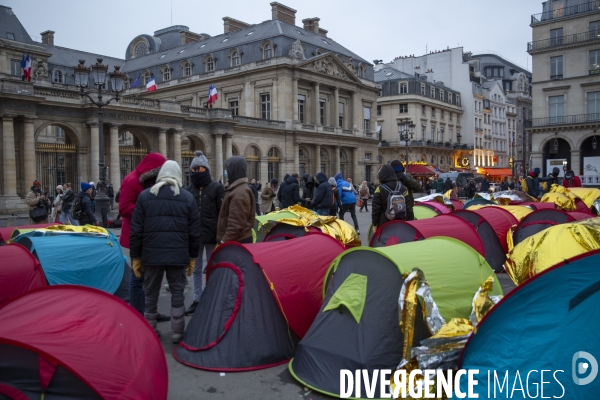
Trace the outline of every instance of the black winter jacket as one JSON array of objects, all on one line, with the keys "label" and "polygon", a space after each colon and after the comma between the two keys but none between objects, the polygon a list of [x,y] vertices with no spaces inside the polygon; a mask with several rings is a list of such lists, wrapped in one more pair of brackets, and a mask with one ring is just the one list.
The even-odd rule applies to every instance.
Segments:
[{"label": "black winter jacket", "polygon": [[403,172],[396,172],[396,177],[398,181],[408,188],[408,194],[405,199],[406,203],[407,212],[413,208],[414,204],[414,197],[413,192],[420,190],[420,183],[416,180],[409,176],[408,176]]},{"label": "black winter jacket", "polygon": [[70,211],[71,206],[75,198],[75,194],[72,189],[68,189],[63,196],[62,201],[62,209],[65,214],[68,209]]},{"label": "black winter jacket", "polygon": [[79,221],[80,225],[87,225],[85,224],[95,225],[97,221],[92,210],[92,201],[90,195],[84,192],[80,192],[78,195],[81,199],[82,218]]},{"label": "black winter jacket", "polygon": [[297,181],[294,177],[290,176],[285,182],[285,186],[280,187],[281,205],[281,209],[289,207],[293,205],[298,204],[305,205],[305,200],[299,196],[299,185]]},{"label": "black winter jacket", "polygon": [[311,201],[311,206],[316,210],[323,209],[330,210],[333,205],[334,201],[334,196],[333,191],[327,177],[324,173],[320,172],[316,176],[317,180],[319,183],[315,190],[314,189],[313,197]]},{"label": "black winter jacket", "polygon": [[539,198],[541,195],[539,185],[539,178],[536,176],[527,176],[526,180],[527,188],[527,194],[535,198]]},{"label": "black winter jacket", "polygon": [[192,258],[196,258],[199,252],[200,214],[196,203],[192,194],[185,190],[180,190],[179,196],[175,196],[170,186],[166,185],[160,188],[158,195],[151,194],[150,189],[144,190],[138,197],[131,221],[130,248],[130,258],[141,258],[142,263],[145,267],[158,266],[187,266]]},{"label": "black winter jacket", "polygon": [[258,188],[254,185],[250,183],[248,185],[254,196],[255,203],[257,203],[259,198],[258,192]]},{"label": "black winter jacket", "polygon": [[225,194],[225,190],[222,184],[212,181],[201,192],[196,188],[192,184],[184,188],[193,195],[200,214],[200,222],[199,239],[201,244],[216,244],[217,226],[219,215]]},{"label": "black winter jacket", "polygon": [[[394,171],[390,164],[386,164],[381,169],[378,176],[381,184],[380,184],[375,191],[372,202],[372,225],[379,227],[388,221],[385,215],[389,192],[381,186],[385,185],[392,190],[396,189],[398,182]],[[402,191],[408,190],[402,184],[401,186]]]},{"label": "black winter jacket", "polygon": [[312,199],[314,195],[315,189],[315,185],[314,178],[308,174],[305,174],[302,179],[303,179],[305,186],[304,190],[303,188],[303,193],[302,198],[306,199],[307,198]]}]

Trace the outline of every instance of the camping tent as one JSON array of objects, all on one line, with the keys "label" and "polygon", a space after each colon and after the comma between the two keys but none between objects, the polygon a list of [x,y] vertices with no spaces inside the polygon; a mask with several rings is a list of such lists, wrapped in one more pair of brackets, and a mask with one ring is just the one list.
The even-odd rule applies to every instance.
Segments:
[{"label": "camping tent", "polygon": [[264,237],[263,241],[266,242],[287,240],[295,238],[304,236],[309,233],[314,233],[321,231],[315,227],[308,227],[308,232],[304,227],[286,224],[284,223],[277,223]]},{"label": "camping tent", "polygon": [[545,209],[541,209],[528,215],[520,221],[513,233],[513,241],[515,246],[527,238],[545,229],[556,225],[595,217],[593,214],[574,211],[567,212],[556,209],[549,208]]},{"label": "camping tent", "polygon": [[84,233],[40,230],[41,231],[33,231],[17,236],[14,241],[24,246],[39,260],[49,285],[70,284],[92,287],[120,297],[124,300],[128,300],[128,280],[130,276],[121,247],[116,237],[111,232],[107,231],[102,235]]},{"label": "camping tent", "polygon": [[46,286],[46,279],[39,263],[27,249],[17,244],[10,244],[5,246],[0,246],[0,276],[0,306],[11,299],[16,297],[21,294],[37,288]]},{"label": "camping tent", "polygon": [[[600,292],[594,282],[600,282],[600,250],[595,250],[560,263],[533,277],[510,293],[488,313],[480,323],[476,334],[471,336],[463,352],[459,368],[480,370],[475,377],[478,381],[473,391],[481,398],[490,398],[488,390],[488,372],[494,380],[494,372],[498,378],[497,390],[507,376],[508,385],[495,398],[506,398],[524,395],[523,389],[528,390],[530,398],[537,397],[538,390],[543,387],[543,396],[547,398],[592,399],[598,396],[598,377],[593,384],[588,384],[598,372],[598,364],[594,357],[600,356],[600,342],[597,337],[600,326]],[[466,393],[467,383],[465,379],[461,384],[461,391]],[[508,391],[516,387],[516,394],[509,397]],[[589,363],[587,371],[582,367],[584,362]],[[543,377],[542,369],[547,371]]]},{"label": "camping tent", "polygon": [[420,240],[435,236],[445,236],[454,238],[462,241],[472,247],[482,255],[485,256],[485,249],[481,239],[472,225],[460,218],[452,214],[443,214],[431,219],[412,221],[390,221],[382,225],[373,236],[370,243],[370,247],[379,247],[392,245]]},{"label": "camping tent", "polygon": [[293,219],[296,218],[296,214],[286,209],[279,211],[261,215],[255,217],[255,225],[254,229],[256,233],[256,238],[255,242],[262,242],[267,232],[266,231],[263,226],[269,221],[277,221],[281,219],[289,218]]},{"label": "camping tent", "polygon": [[483,205],[492,205],[497,204],[494,202],[483,198],[477,197],[479,198],[474,198],[465,202],[462,208],[463,209],[467,209],[474,206]]},{"label": "camping tent", "polygon": [[512,214],[515,219],[519,221],[532,212],[533,212],[532,208],[526,206],[518,205],[478,205],[470,207],[470,210],[475,211],[484,208],[495,208],[504,210]]},{"label": "camping tent", "polygon": [[317,233],[284,242],[267,242],[243,245],[235,242],[230,242],[218,247],[212,255],[207,267],[207,284],[197,308],[186,329],[183,340],[174,352],[174,357],[183,364],[202,369],[225,371],[239,371],[260,369],[283,363],[292,357],[298,340],[305,335],[321,305],[323,279],[332,260],[345,250],[344,246],[329,235]]},{"label": "camping tent", "polygon": [[7,243],[12,238],[15,231],[23,230],[36,229],[44,228],[55,225],[59,225],[59,223],[54,223],[50,224],[44,224],[30,225],[16,226],[0,228],[0,243],[4,242]]},{"label": "camping tent", "polygon": [[525,206],[532,208],[533,210],[550,209],[556,209],[556,204],[551,202],[522,202],[514,205]]},{"label": "camping tent", "polygon": [[[473,296],[486,279],[495,274],[480,254],[460,241],[445,237],[437,237],[424,240],[376,249],[363,247],[351,249],[338,256],[331,266],[324,287],[324,303],[305,337],[300,342],[295,356],[289,365],[289,370],[296,379],[306,386],[323,393],[338,397],[340,392],[340,369],[354,370],[395,369],[402,359],[402,344],[404,339],[399,323],[398,300],[404,279],[402,274],[417,268],[421,269],[431,288],[431,294],[439,309],[441,315],[447,322],[452,318],[469,318]],[[413,344],[431,335],[421,318],[417,314]],[[496,295],[503,293],[496,280],[492,293]],[[379,393],[379,381],[375,393]],[[365,393],[364,385],[360,393]]]},{"label": "camping tent", "polygon": [[140,314],[115,297],[94,289],[67,285],[60,285],[36,289],[12,300],[0,308],[0,320],[11,323],[0,323],[0,398],[22,398],[71,399],[75,398],[98,399],[166,399],[168,374],[166,361],[161,344],[156,335]]},{"label": "camping tent", "polygon": [[505,265],[506,271],[515,284],[519,285],[529,278],[566,259],[572,258],[592,250],[600,248],[600,218],[596,217],[574,222],[557,225],[546,229],[523,240],[508,253]]},{"label": "camping tent", "polygon": [[436,211],[437,214],[446,214],[450,212],[450,209],[446,205],[434,200],[429,200],[431,201],[419,202],[414,204],[417,205],[424,206],[430,208],[435,211]]},{"label": "camping tent", "polygon": [[415,216],[415,220],[421,220],[435,217],[435,216],[439,215],[437,211],[431,208],[424,205],[420,205],[419,203],[415,203],[413,207],[413,212]]}]

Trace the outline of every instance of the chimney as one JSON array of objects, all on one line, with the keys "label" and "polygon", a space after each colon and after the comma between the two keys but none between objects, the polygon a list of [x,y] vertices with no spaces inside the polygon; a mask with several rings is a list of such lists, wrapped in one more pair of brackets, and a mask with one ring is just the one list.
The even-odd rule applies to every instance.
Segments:
[{"label": "chimney", "polygon": [[245,28],[251,26],[251,25],[241,21],[228,17],[223,17],[224,25],[224,33],[227,33],[237,31]]},{"label": "chimney", "polygon": [[273,2],[269,4],[272,6],[272,20],[279,20],[287,23],[295,26],[295,20],[297,11],[291,8],[277,2]]},{"label": "chimney", "polygon": [[180,31],[181,42],[180,44],[182,45],[190,43],[198,42],[207,38],[208,36],[205,34],[200,34],[189,31],[182,31],[184,30]]},{"label": "chimney", "polygon": [[49,30],[46,31],[41,33],[40,34],[42,39],[42,43],[45,44],[54,45],[54,33],[56,32]]},{"label": "chimney", "polygon": [[303,20],[302,19],[303,24],[303,28],[308,31],[316,33],[319,33],[319,24],[320,18],[308,18]]}]

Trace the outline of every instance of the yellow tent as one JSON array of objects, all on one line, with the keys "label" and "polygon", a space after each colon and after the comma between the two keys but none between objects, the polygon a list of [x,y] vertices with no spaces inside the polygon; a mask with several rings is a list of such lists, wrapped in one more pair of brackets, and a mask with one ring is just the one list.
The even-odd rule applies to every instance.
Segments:
[{"label": "yellow tent", "polygon": [[558,209],[565,211],[575,211],[576,207],[573,199],[568,193],[551,192],[544,194],[540,201],[543,202],[547,202],[554,203]]},{"label": "yellow tent", "polygon": [[600,249],[600,218],[592,218],[572,223],[562,224],[544,230],[528,238],[517,245],[509,252],[505,265],[509,277],[518,285],[522,283],[529,278],[563,261],[595,249]]},{"label": "yellow tent", "polygon": [[565,190],[567,190],[574,195],[580,199],[590,208],[591,208],[593,204],[596,200],[600,199],[600,189],[592,188],[569,188]]},{"label": "yellow tent", "polygon": [[475,206],[472,206],[468,209],[472,211],[475,210],[480,209],[484,207],[497,207],[502,208],[508,211],[519,221],[529,214],[534,211],[530,208],[525,206],[513,205],[514,206],[506,205],[501,206],[497,205],[479,205]]}]

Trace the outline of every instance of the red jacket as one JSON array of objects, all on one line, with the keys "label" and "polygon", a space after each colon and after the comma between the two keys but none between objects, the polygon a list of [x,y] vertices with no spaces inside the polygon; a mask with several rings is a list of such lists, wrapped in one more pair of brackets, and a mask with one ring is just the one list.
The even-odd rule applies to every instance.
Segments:
[{"label": "red jacket", "polygon": [[569,184],[570,182],[566,179],[567,178],[563,179],[563,186],[567,188],[570,187],[582,187],[582,184],[580,178],[577,176],[573,176],[571,184]]},{"label": "red jacket", "polygon": [[139,195],[144,189],[143,181],[151,177],[156,177],[161,166],[166,162],[166,158],[161,153],[150,153],[144,157],[137,167],[130,173],[126,177],[123,181],[121,186],[119,198],[119,212],[123,220],[120,241],[121,246],[128,248],[130,247],[129,241],[130,237],[130,222]]}]

